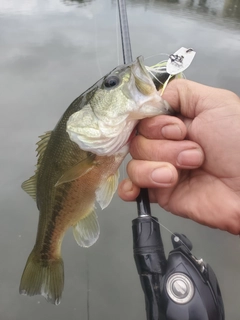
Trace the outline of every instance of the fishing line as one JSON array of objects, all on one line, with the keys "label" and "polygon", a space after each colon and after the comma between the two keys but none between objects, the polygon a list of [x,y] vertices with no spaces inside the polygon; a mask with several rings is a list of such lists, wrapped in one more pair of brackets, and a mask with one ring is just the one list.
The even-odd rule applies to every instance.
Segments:
[{"label": "fishing line", "polygon": [[[118,0],[118,7],[119,17],[121,36],[122,44],[122,48],[124,64],[127,64],[132,62],[133,58],[132,59],[132,54],[130,38],[128,23],[127,13],[125,0]],[[151,216],[150,209],[150,205],[148,193],[147,189],[140,189],[140,191],[139,195],[137,199],[137,203],[138,213],[143,209],[143,212],[147,213],[147,216]],[[160,62],[159,64],[154,66],[155,68],[159,67],[158,72],[162,70],[161,67],[165,67],[165,73],[166,71],[166,66],[162,66]],[[171,232],[167,227],[163,226],[171,235],[175,234]],[[170,79],[171,75],[169,75],[168,82]],[[161,224],[160,223],[158,222],[160,226]],[[168,54],[165,55],[169,56]]]},{"label": "fishing line", "polygon": [[87,283],[87,320],[90,320],[90,276],[89,265],[88,256],[88,252],[86,249],[85,254],[86,252],[85,258],[86,256],[86,272],[87,274],[86,273]]},{"label": "fishing line", "polygon": [[[152,216],[150,216],[152,220],[156,222],[168,232],[172,235],[175,236],[176,236],[173,232],[157,220],[158,219]],[[182,245],[189,251],[189,249],[183,241],[179,238],[178,238]]]},{"label": "fishing line", "polygon": [[119,47],[119,17],[118,8],[116,5],[116,38],[117,54],[117,62],[119,66],[120,63]]},{"label": "fishing line", "polygon": [[162,85],[164,85],[164,83],[159,80],[154,74],[151,70],[148,70],[150,74],[154,77],[156,81]]},{"label": "fishing line", "polygon": [[[120,28],[119,15],[118,7],[116,4],[116,36],[117,54],[117,62],[119,66],[120,64],[120,52],[119,54],[120,48],[120,41],[119,32]],[[125,157],[122,163],[122,166],[120,168],[120,173],[124,180],[125,179],[128,177],[126,171],[126,159]]]},{"label": "fishing line", "polygon": [[169,54],[167,53],[158,53],[160,54],[156,54],[149,56],[148,56],[145,58],[143,59],[146,60],[160,56],[165,56],[169,57]]},{"label": "fishing line", "polygon": [[98,55],[98,32],[97,25],[96,16],[94,19],[94,29],[95,33],[94,31],[95,37],[95,52],[96,62],[99,74],[100,74],[100,79],[102,76],[102,71],[101,69],[99,60]]}]

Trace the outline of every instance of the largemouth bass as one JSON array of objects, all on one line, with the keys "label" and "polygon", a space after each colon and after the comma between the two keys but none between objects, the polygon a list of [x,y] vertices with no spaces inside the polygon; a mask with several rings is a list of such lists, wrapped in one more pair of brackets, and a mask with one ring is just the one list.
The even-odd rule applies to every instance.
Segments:
[{"label": "largemouth bass", "polygon": [[69,227],[73,227],[73,235],[79,245],[87,248],[97,241],[100,231],[95,208],[95,200],[99,203],[102,209],[108,206],[117,188],[118,182],[118,168],[128,152],[129,141],[136,125],[140,119],[161,114],[168,114],[172,111],[168,104],[162,99],[144,65],[141,56],[133,64],[118,66],[72,102],[59,121],[53,131],[45,133],[37,144],[38,160],[35,175],[22,184],[22,188],[36,201],[39,212],[39,222],[35,245],[27,261],[20,284],[20,293],[31,296],[41,294],[49,301],[59,305],[64,285],[64,276],[63,261],[61,257],[61,245],[65,232]]}]

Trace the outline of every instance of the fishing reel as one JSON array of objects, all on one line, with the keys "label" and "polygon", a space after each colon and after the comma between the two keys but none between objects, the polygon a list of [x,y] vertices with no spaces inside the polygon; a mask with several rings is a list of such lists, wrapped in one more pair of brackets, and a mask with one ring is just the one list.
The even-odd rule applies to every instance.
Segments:
[{"label": "fishing reel", "polygon": [[162,296],[165,314],[168,320],[225,320],[223,302],[218,282],[215,274],[209,264],[207,264],[201,259],[196,258],[192,253],[192,244],[186,236],[178,234],[174,234],[172,237],[172,242],[174,249],[169,253],[165,273],[162,280]]},{"label": "fishing reel", "polygon": [[195,257],[192,253],[192,244],[186,236],[175,233],[172,237],[173,250],[169,254],[168,259],[166,259],[162,242],[158,220],[150,215],[140,214],[138,218],[134,219],[132,227],[133,231],[134,256],[141,283],[145,296],[146,311],[148,320],[158,320],[162,319],[169,320],[225,320],[224,308],[220,290],[216,276],[211,267],[202,260]]}]

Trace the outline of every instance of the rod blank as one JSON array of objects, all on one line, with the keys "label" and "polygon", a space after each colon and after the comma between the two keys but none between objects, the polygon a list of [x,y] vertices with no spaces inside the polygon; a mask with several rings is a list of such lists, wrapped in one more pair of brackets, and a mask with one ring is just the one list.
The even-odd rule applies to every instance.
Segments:
[{"label": "rod blank", "polygon": [[133,59],[132,56],[131,44],[129,30],[127,14],[126,5],[125,0],[118,0],[119,16],[120,24],[121,36],[122,42],[123,58],[124,64],[128,64],[132,62]]}]

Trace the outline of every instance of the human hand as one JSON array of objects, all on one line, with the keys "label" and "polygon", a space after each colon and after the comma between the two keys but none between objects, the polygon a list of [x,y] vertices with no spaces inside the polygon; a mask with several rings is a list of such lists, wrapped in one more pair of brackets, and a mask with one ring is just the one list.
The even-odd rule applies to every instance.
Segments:
[{"label": "human hand", "polygon": [[131,141],[130,152],[133,158],[129,163],[127,167],[129,178],[120,183],[118,191],[120,197],[126,201],[132,201],[136,199],[141,188],[149,188],[150,202],[156,202],[166,210],[183,217],[189,218],[199,223],[212,227],[222,229],[234,234],[240,234],[240,100],[238,96],[229,91],[210,87],[186,80],[174,80],[167,87],[163,97],[174,108],[178,115],[177,117],[161,116],[142,120],[138,127],[139,134]]}]

